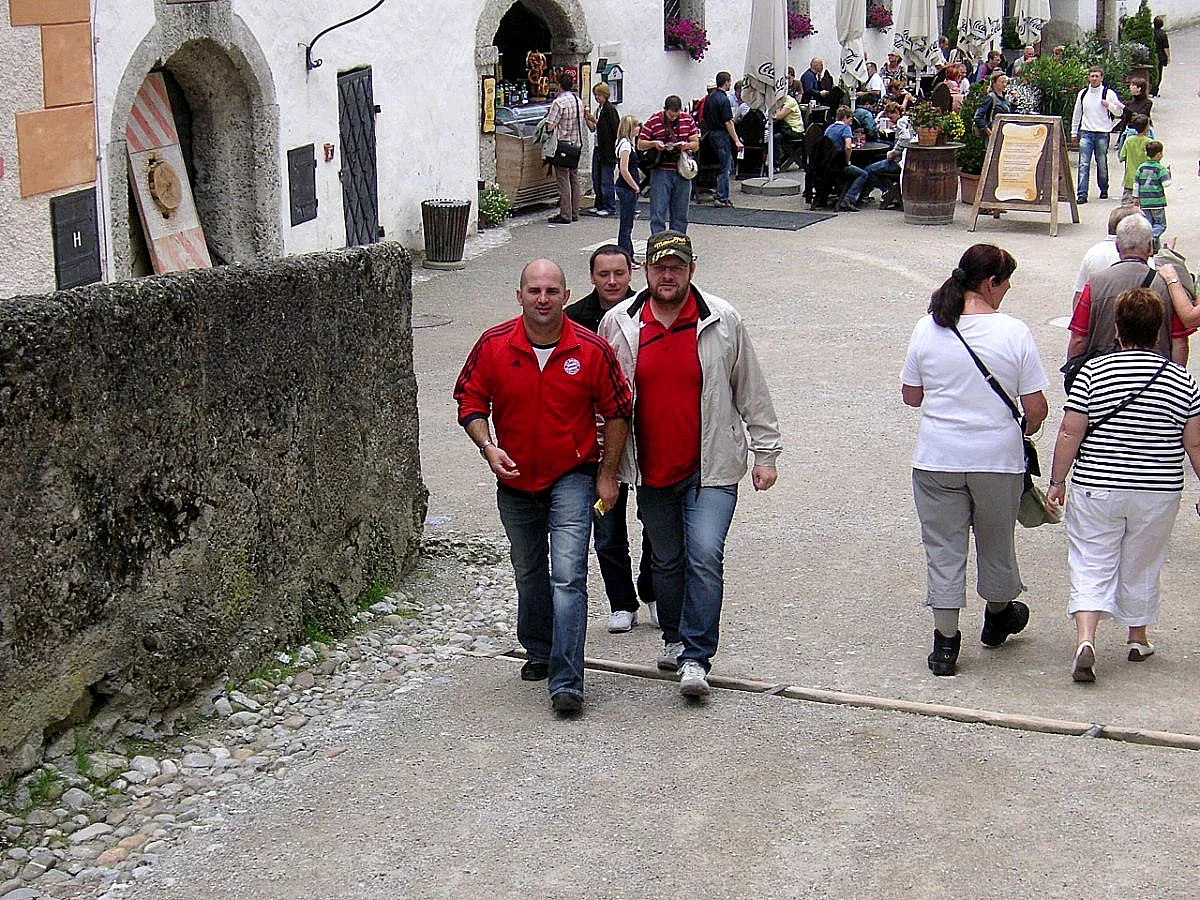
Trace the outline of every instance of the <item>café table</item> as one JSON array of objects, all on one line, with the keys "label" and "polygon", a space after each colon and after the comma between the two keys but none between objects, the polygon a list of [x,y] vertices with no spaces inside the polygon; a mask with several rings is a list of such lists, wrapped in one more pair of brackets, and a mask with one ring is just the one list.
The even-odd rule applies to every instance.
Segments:
[{"label": "caf\u00e9 table", "polygon": [[853,146],[851,153],[850,163],[864,169],[868,164],[884,158],[891,145],[883,142],[869,142],[862,146]]}]

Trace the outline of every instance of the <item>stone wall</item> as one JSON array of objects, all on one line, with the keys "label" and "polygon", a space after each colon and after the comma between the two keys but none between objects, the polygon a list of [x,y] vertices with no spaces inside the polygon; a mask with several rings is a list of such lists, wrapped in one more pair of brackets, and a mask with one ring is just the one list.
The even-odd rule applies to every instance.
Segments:
[{"label": "stone wall", "polygon": [[299,636],[306,626],[335,628],[376,580],[394,578],[415,559],[427,497],[420,475],[415,380],[412,366],[410,261],[398,244],[91,287],[0,303],[0,779],[35,764],[45,741],[104,709],[110,722],[121,709],[169,709],[220,673],[242,674],[275,647]]}]

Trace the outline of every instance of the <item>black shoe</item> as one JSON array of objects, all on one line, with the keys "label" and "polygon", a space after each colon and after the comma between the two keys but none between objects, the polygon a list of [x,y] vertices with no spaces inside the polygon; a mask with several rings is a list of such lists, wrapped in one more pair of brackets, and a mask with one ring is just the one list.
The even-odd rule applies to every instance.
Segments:
[{"label": "black shoe", "polygon": [[1107,191],[1101,191],[1099,194],[1099,199],[1104,200],[1109,198],[1108,195]]},{"label": "black shoe", "polygon": [[956,672],[956,665],[961,643],[961,630],[952,638],[948,638],[935,628],[933,649],[927,658],[928,665],[932,673],[938,676],[953,676]]},{"label": "black shoe", "polygon": [[998,647],[1003,644],[1007,637],[1020,632],[1026,627],[1029,619],[1029,608],[1022,602],[1014,600],[1010,602],[1002,612],[994,614],[985,610],[984,623],[980,638],[982,643],[991,647]]},{"label": "black shoe", "polygon": [[548,663],[543,661],[534,660],[530,659],[522,667],[520,673],[521,680],[526,681],[536,681],[548,679]]},{"label": "black shoe", "polygon": [[1085,198],[1077,198],[1077,205],[1080,204],[1085,204],[1089,201],[1088,200],[1085,196]]},{"label": "black shoe", "polygon": [[836,211],[841,212],[857,212],[862,210],[853,201],[843,200],[837,204]]},{"label": "black shoe", "polygon": [[561,691],[551,696],[551,705],[553,710],[557,713],[565,715],[569,715],[579,713],[582,709],[582,699],[579,695],[565,691]]}]

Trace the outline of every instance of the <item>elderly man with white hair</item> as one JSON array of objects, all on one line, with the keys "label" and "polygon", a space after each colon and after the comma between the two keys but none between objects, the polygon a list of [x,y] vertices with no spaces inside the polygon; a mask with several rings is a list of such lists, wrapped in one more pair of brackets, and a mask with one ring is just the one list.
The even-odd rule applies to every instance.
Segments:
[{"label": "elderly man with white hair", "polygon": [[1188,338],[1194,329],[1185,324],[1175,312],[1172,292],[1187,295],[1172,267],[1165,266],[1158,273],[1146,263],[1151,254],[1153,240],[1149,223],[1143,216],[1129,216],[1119,223],[1116,230],[1116,244],[1119,260],[1090,278],[1074,310],[1069,328],[1071,335],[1067,350],[1067,365],[1063,367],[1069,381],[1085,360],[1117,350],[1115,316],[1117,300],[1123,292],[1136,288],[1148,288],[1158,295],[1164,305],[1164,318],[1153,351],[1181,365],[1186,365],[1188,357]]}]

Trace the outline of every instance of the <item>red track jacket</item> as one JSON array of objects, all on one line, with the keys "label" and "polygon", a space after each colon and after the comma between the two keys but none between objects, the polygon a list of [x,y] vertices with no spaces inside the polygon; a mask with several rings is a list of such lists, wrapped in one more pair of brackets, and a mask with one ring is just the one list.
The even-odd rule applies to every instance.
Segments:
[{"label": "red track jacket", "polygon": [[540,370],[520,316],[486,331],[473,347],[454,388],[459,423],[465,427],[472,419],[491,416],[498,445],[514,460],[521,474],[503,484],[514,489],[530,492],[546,489],[571,469],[600,459],[595,413],[607,418],[629,418],[633,412],[629,387],[609,344],[596,335],[564,318],[562,335],[544,369]]}]

